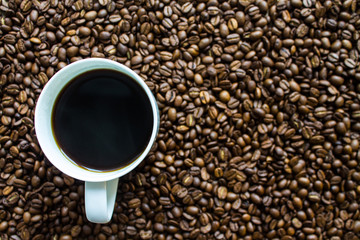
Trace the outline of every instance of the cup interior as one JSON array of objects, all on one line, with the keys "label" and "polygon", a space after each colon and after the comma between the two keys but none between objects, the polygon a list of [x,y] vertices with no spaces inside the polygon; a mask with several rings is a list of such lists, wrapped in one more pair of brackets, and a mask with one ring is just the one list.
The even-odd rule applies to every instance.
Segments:
[{"label": "cup interior", "polygon": [[[159,128],[159,112],[156,101],[151,91],[142,79],[133,71],[127,67],[112,60],[93,58],[78,61],[68,65],[56,73],[47,83],[41,93],[37,101],[35,112],[35,129],[38,141],[44,153],[53,165],[66,174],[80,180],[93,182],[110,180],[125,175],[136,167],[146,157],[152,146]],[[153,125],[150,139],[145,149],[140,156],[124,167],[110,171],[95,171],[81,167],[78,165],[65,154],[58,145],[53,134],[52,123],[52,112],[58,96],[66,85],[77,76],[85,72],[97,69],[108,69],[118,71],[129,76],[141,86],[146,93],[152,108],[153,118]]]}]

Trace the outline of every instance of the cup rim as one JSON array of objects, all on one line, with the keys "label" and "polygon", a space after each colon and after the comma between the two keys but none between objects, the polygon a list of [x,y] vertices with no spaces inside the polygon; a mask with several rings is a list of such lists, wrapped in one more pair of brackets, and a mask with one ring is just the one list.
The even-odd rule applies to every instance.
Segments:
[{"label": "cup rim", "polygon": [[[87,58],[72,63],[64,67],[54,74],[44,87],[37,101],[35,109],[34,122],[35,130],[38,142],[44,154],[51,163],[62,172],[70,176],[80,180],[92,182],[107,181],[124,175],[128,173],[138,166],[142,162],[149,152],[156,139],[160,123],[160,118],[158,106],[155,98],[150,89],[146,84],[143,79],[132,70],[126,66],[113,60],[98,58]],[[66,85],[77,76],[87,71],[97,69],[109,69],[121,72],[127,75],[141,86],[147,95],[151,105],[153,114],[153,126],[151,136],[145,149],[138,157],[129,164],[124,167],[118,169],[107,171],[97,171],[81,167],[63,153],[55,141],[53,134],[51,122],[52,112],[56,99]],[[70,167],[69,163],[74,166]]]}]

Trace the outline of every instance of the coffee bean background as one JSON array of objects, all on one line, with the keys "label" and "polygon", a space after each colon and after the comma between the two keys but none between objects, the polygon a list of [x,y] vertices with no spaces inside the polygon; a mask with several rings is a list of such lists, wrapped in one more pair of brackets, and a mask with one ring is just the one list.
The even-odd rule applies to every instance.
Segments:
[{"label": "coffee bean background", "polygon": [[[0,239],[101,239],[249,239],[352,240],[360,238],[360,166],[359,136],[360,132],[360,71],[359,62],[360,40],[360,4],[354,0],[335,1],[327,0],[226,0],[193,1],[151,0],[43,0],[2,0],[0,5],[0,91],[1,97],[0,124]],[[156,96],[161,114],[161,124],[157,140],[145,161],[133,172],[121,178],[113,217],[110,223],[102,225],[87,222],[84,211],[84,183],[63,174],[53,167],[41,152],[34,130],[34,107],[42,88],[55,72],[72,62],[89,57],[109,58],[129,66],[141,76]]]}]

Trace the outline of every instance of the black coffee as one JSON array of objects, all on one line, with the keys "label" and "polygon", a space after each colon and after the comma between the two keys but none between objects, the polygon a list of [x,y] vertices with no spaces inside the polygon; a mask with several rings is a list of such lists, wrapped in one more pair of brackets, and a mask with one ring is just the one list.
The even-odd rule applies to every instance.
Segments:
[{"label": "black coffee", "polygon": [[152,133],[153,121],[153,114],[149,98],[139,84],[126,75],[112,70],[94,70],[79,75],[66,85],[57,98],[52,114],[52,122],[55,138],[59,146],[66,155],[79,165],[87,169],[108,171],[118,169],[127,165],[137,158],[145,149]]}]

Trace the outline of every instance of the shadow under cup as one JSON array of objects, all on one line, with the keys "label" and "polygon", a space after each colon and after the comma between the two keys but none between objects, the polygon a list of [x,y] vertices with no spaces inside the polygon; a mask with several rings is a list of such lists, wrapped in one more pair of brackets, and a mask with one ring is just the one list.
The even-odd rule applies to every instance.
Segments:
[{"label": "shadow under cup", "polygon": [[35,112],[35,129],[41,148],[49,160],[60,170],[68,175],[81,180],[93,182],[110,180],[124,175],[136,167],[146,156],[155,140],[159,125],[159,113],[156,101],[150,90],[141,78],[130,69],[114,61],[103,59],[84,59],[71,64],[57,72],[45,86],[38,100]]}]

